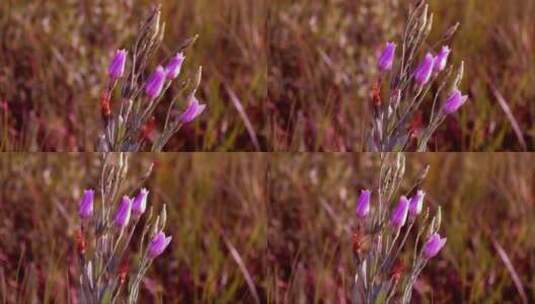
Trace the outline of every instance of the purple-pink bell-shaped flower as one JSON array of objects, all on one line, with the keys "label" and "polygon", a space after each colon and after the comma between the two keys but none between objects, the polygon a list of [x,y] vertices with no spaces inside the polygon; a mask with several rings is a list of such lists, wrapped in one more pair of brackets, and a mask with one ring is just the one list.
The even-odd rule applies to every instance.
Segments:
[{"label": "purple-pink bell-shaped flower", "polygon": [[130,219],[132,206],[132,199],[125,195],[123,197],[114,217],[114,223],[117,227],[122,228],[126,227],[128,224]]},{"label": "purple-pink bell-shaped flower", "polygon": [[170,80],[174,79],[179,75],[185,58],[182,52],[181,52],[179,53],[178,53],[174,56],[171,59],[165,67],[166,77]]},{"label": "purple-pink bell-shaped flower", "polygon": [[437,56],[435,57],[434,70],[437,73],[442,71],[446,68],[448,60],[448,58],[451,52],[451,49],[447,46],[443,46],[441,50]]},{"label": "purple-pink bell-shaped flower", "polygon": [[161,93],[164,86],[165,81],[166,77],[166,73],[163,67],[162,66],[158,66],[156,70],[150,75],[146,82],[145,87],[145,92],[151,101],[152,100],[156,99]]},{"label": "purple-pink bell-shaped flower", "polygon": [[127,51],[123,49],[119,50],[117,50],[108,68],[108,74],[110,78],[114,80],[120,78],[124,75],[126,60],[127,55]]},{"label": "purple-pink bell-shaped flower", "polygon": [[80,202],[79,207],[79,214],[80,218],[85,219],[91,217],[93,213],[94,197],[94,190],[90,189],[84,191],[84,194]]},{"label": "purple-pink bell-shaped flower", "polygon": [[425,57],[421,63],[416,70],[414,76],[417,83],[421,86],[422,86],[428,83],[431,77],[434,68],[435,58],[431,53],[427,53]]},{"label": "purple-pink bell-shaped flower", "polygon": [[135,216],[139,216],[143,214],[145,212],[147,203],[147,199],[149,192],[146,188],[142,188],[134,199],[133,203],[132,204],[132,212]]},{"label": "purple-pink bell-shaped flower", "polygon": [[466,95],[462,95],[462,94],[458,89],[454,89],[447,98],[444,104],[443,109],[444,113],[449,114],[451,114],[455,112],[468,100],[468,96]]},{"label": "purple-pink bell-shaped flower", "polygon": [[429,237],[425,243],[423,247],[423,254],[425,258],[429,259],[437,255],[438,253],[442,248],[445,244],[447,239],[445,238],[441,238],[441,236],[437,233],[435,233]]},{"label": "purple-pink bell-shaped flower", "polygon": [[191,96],[190,102],[188,106],[185,111],[181,114],[179,120],[183,123],[188,123],[192,121],[204,111],[206,107],[206,104],[200,104],[198,100],[194,95],[192,98]]},{"label": "purple-pink bell-shaped flower", "polygon": [[392,42],[387,42],[387,44],[385,48],[381,54],[378,60],[378,67],[380,71],[384,72],[392,69],[393,64],[395,57],[396,48],[396,44]]},{"label": "purple-pink bell-shaped flower", "polygon": [[150,242],[149,246],[148,247],[148,253],[149,257],[154,258],[155,258],[163,253],[163,252],[167,247],[171,241],[172,240],[172,236],[170,236],[166,237],[164,233],[165,232],[160,231],[160,232],[156,234]]},{"label": "purple-pink bell-shaped flower", "polygon": [[369,190],[365,189],[366,190],[361,190],[361,191],[356,207],[356,216],[359,218],[364,218],[369,214],[370,210],[370,203],[371,193]]},{"label": "purple-pink bell-shaped flower", "polygon": [[418,190],[416,194],[410,199],[409,210],[409,214],[413,217],[415,217],[421,213],[423,206],[423,201],[425,196],[425,192],[421,190]]},{"label": "purple-pink bell-shaped flower", "polygon": [[407,219],[409,206],[409,202],[406,196],[401,196],[401,197],[391,216],[390,221],[391,224],[394,228],[399,229],[403,226],[405,225]]}]

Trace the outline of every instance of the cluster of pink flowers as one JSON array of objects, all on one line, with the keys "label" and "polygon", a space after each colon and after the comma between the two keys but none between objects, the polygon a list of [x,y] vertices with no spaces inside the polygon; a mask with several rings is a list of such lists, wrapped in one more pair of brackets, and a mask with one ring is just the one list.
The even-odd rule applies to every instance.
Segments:
[{"label": "cluster of pink flowers", "polygon": [[[149,191],[144,188],[138,192],[137,196],[133,199],[127,196],[123,196],[119,205],[113,217],[113,222],[116,228],[120,230],[125,229],[128,225],[132,216],[138,218],[145,213]],[[159,256],[167,247],[171,241],[172,237],[170,236],[167,237],[163,231],[159,231],[152,239],[149,244],[148,251],[148,255],[152,258]],[[84,194],[79,204],[79,215],[81,219],[88,220],[93,216],[94,208],[94,190],[89,189],[84,191]]]},{"label": "cluster of pink flowers", "polygon": [[[169,62],[164,66],[158,66],[153,73],[149,76],[144,85],[144,92],[150,102],[158,98],[162,94],[166,81],[172,81],[177,78],[181,71],[185,57],[183,53],[179,52],[169,60]],[[113,82],[124,76],[127,57],[127,51],[123,49],[117,50],[108,68],[108,75]],[[192,121],[204,111],[206,106],[205,104],[200,104],[197,98],[194,96],[189,100],[189,104],[185,111],[180,115],[180,119],[184,124]]]},{"label": "cluster of pink flowers", "polygon": [[[443,46],[438,54],[434,55],[429,52],[426,54],[421,62],[417,67],[413,74],[414,80],[418,86],[422,87],[428,83],[432,78],[446,69],[451,49],[447,46]],[[459,90],[455,88],[450,93],[444,102],[442,109],[445,114],[451,114],[455,112],[468,100],[468,96],[462,94]],[[381,72],[391,71],[395,62],[396,44],[392,42],[387,42],[386,46],[379,57],[378,62],[378,67]]]},{"label": "cluster of pink flowers", "polygon": [[[414,219],[421,213],[423,207],[423,203],[425,195],[425,191],[419,190],[410,199],[405,196],[401,196],[398,203],[394,209],[390,217],[390,224],[394,230],[400,230],[406,223],[409,216]],[[423,255],[428,259],[433,257],[438,254],[438,253],[446,243],[446,238],[442,238],[438,233],[434,233],[427,239],[423,247]],[[364,219],[369,215],[371,207],[371,191],[364,189],[361,192],[356,205],[356,214],[359,219]]]}]

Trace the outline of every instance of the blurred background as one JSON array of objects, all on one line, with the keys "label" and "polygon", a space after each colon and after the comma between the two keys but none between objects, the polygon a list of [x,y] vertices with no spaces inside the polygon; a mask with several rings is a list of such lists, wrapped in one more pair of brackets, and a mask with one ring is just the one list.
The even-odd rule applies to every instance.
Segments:
[{"label": "blurred background", "polygon": [[[267,158],[260,154],[138,154],[130,155],[129,172],[125,190],[129,194],[137,191],[137,185],[151,163],[155,163],[153,172],[143,185],[150,190],[148,205],[158,211],[164,202],[167,206],[167,232],[173,236],[172,244],[152,265],[142,285],[141,303],[255,303],[255,298],[264,299],[266,287],[264,272],[267,266],[266,255],[266,178]],[[78,303],[76,293],[79,272],[75,236],[79,228],[78,203],[84,189],[98,186],[101,162],[97,153],[68,154],[56,153],[4,154],[0,158],[0,303]],[[135,240],[133,250],[138,248]]]},{"label": "blurred background", "polygon": [[[535,225],[535,155],[525,154],[438,153],[422,154],[407,154],[406,175],[400,189],[403,194],[410,190],[421,170],[428,164],[430,169],[422,188],[426,193],[424,205],[436,210],[439,205],[442,209],[442,225],[439,233],[447,237],[446,245],[439,255],[430,261],[415,284],[412,303],[533,303],[535,291]],[[380,159],[378,154],[343,154],[309,153],[297,155],[279,154],[270,156],[268,223],[268,296],[271,303],[350,303],[349,297],[355,275],[352,245],[352,235],[355,222],[355,204],[359,191],[364,188],[377,189]]]},{"label": "blurred background", "polygon": [[[409,8],[420,0],[363,0],[359,1],[341,0],[277,0],[269,7],[268,22],[269,44],[268,101],[272,147],[276,150],[361,151],[365,142],[365,131],[369,126],[369,109],[371,85],[377,78],[376,63],[378,54],[389,40],[399,41],[407,19]],[[458,114],[448,118],[430,142],[430,151],[517,151],[535,149],[535,27],[532,17],[535,13],[535,2],[522,0],[453,0],[449,1],[429,0],[430,9],[434,14],[433,30],[429,39],[430,45],[455,23],[460,21],[460,28],[453,41],[452,61],[457,64],[464,60],[466,73],[461,87],[471,98]]]},{"label": "blurred background", "polygon": [[[37,1],[3,0],[0,6],[0,151],[95,151],[95,143],[102,126],[99,109],[99,99],[105,86],[107,66],[117,48],[130,48],[141,24],[155,4],[162,3],[162,21],[167,25],[163,46],[149,65],[151,70],[187,39],[198,33],[199,38],[194,46],[187,50],[183,75],[193,75],[199,65],[203,66],[203,79],[198,94],[199,99],[208,105],[208,110],[195,122],[184,127],[165,148],[171,151],[231,150],[236,151],[265,150],[265,117],[262,113],[266,92],[267,61],[265,39],[266,8],[263,0],[187,0],[181,1],[119,0],[115,1],[97,0],[75,0]],[[169,92],[156,114],[165,117],[166,104],[173,95]],[[250,132],[246,132],[245,121],[250,121]]]}]

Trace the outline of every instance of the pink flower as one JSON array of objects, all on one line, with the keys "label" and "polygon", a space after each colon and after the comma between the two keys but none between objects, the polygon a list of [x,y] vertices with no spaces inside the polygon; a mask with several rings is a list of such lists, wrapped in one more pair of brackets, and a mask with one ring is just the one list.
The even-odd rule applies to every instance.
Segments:
[{"label": "pink flower", "polygon": [[418,190],[416,194],[410,199],[409,212],[410,215],[414,217],[421,213],[423,206],[423,201],[425,196],[425,192],[421,190]]},{"label": "pink flower", "polygon": [[91,217],[93,213],[94,195],[94,190],[90,189],[84,191],[84,194],[80,202],[79,207],[79,217],[83,219]]},{"label": "pink flower", "polygon": [[449,47],[447,46],[443,46],[441,50],[435,59],[434,70],[436,73],[443,71],[446,67],[449,55],[451,51]]},{"label": "pink flower", "polygon": [[399,200],[398,204],[392,213],[390,221],[392,226],[398,229],[405,225],[407,218],[409,206],[409,202],[406,196],[401,196],[400,200]]},{"label": "pink flower", "polygon": [[134,198],[134,200],[132,204],[132,211],[134,215],[138,216],[142,215],[145,211],[146,210],[147,198],[149,191],[145,188],[144,188],[139,191],[138,195]]},{"label": "pink flower", "polygon": [[420,86],[422,86],[429,82],[430,79],[434,68],[435,60],[434,56],[430,53],[427,53],[424,59],[418,67],[415,72],[414,76],[417,82]]},{"label": "pink flower", "polygon": [[386,46],[378,60],[378,66],[380,71],[384,71],[391,70],[394,62],[396,48],[396,44],[392,42],[388,42]]},{"label": "pink flower", "polygon": [[423,256],[429,259],[437,255],[438,253],[442,248],[445,244],[447,239],[445,238],[441,238],[439,234],[438,233],[434,233],[434,234],[430,236],[426,242],[423,247]]},{"label": "pink flower", "polygon": [[166,75],[169,80],[175,79],[179,74],[181,70],[182,65],[185,58],[183,54],[184,53],[177,53],[174,57],[173,56],[167,65],[166,65],[165,69]]},{"label": "pink flower", "polygon": [[148,97],[152,100],[156,99],[161,93],[163,88],[166,77],[166,73],[163,67],[162,66],[158,66],[156,70],[150,75],[146,82],[145,87],[145,92]]},{"label": "pink flower", "polygon": [[443,108],[444,113],[449,114],[451,114],[455,112],[468,100],[468,96],[466,95],[462,95],[462,94],[458,89],[454,89],[448,97],[445,102]]},{"label": "pink flower", "polygon": [[360,218],[364,218],[369,214],[370,210],[370,201],[371,193],[370,191],[365,189],[366,190],[361,190],[361,193],[357,203],[356,210],[356,216]]},{"label": "pink flower", "polygon": [[126,227],[128,224],[131,215],[132,201],[129,197],[125,195],[122,199],[119,207],[114,217],[114,222],[117,227],[122,228]]},{"label": "pink flower", "polygon": [[123,49],[119,50],[117,50],[115,55],[110,64],[108,68],[108,74],[110,78],[114,79],[121,78],[124,74],[126,61],[127,51]]},{"label": "pink flower", "polygon": [[188,123],[192,121],[198,116],[205,110],[206,106],[205,104],[200,104],[198,100],[194,95],[190,100],[190,103],[184,112],[181,114],[179,119],[184,123]]},{"label": "pink flower", "polygon": [[151,241],[148,248],[149,252],[149,257],[154,258],[162,254],[169,244],[171,242],[172,238],[171,236],[167,237],[166,238],[165,234],[161,231],[155,235]]}]

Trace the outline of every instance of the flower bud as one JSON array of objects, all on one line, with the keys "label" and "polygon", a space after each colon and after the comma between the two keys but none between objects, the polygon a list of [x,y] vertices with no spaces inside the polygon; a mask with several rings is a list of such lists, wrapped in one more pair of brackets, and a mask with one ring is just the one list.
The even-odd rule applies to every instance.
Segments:
[{"label": "flower bud", "polygon": [[368,190],[361,190],[361,192],[357,203],[356,210],[356,216],[360,218],[364,218],[369,214],[370,210],[370,202],[371,192]]},{"label": "flower bud", "polygon": [[425,243],[423,247],[423,254],[425,258],[429,259],[437,255],[438,253],[442,248],[445,244],[447,239],[445,238],[441,238],[439,234],[437,233],[433,233],[428,239]]},{"label": "flower bud", "polygon": [[109,77],[113,80],[120,78],[124,75],[127,52],[127,51],[123,49],[119,50],[117,50],[115,55],[110,64],[108,68],[108,73]]},{"label": "flower bud", "polygon": [[415,217],[421,213],[423,205],[423,201],[425,196],[425,192],[421,190],[418,190],[416,194],[410,199],[409,210],[409,214],[414,217]]},{"label": "flower bud", "polygon": [[167,247],[171,241],[172,237],[171,236],[167,237],[165,235],[162,231],[159,231],[153,238],[150,242],[149,246],[148,247],[148,253],[151,258],[154,258],[158,256],[163,253],[163,252]]},{"label": "flower bud", "polygon": [[146,82],[145,87],[145,92],[150,99],[150,100],[154,100],[155,99],[161,94],[164,84],[166,76],[166,72],[162,66],[158,66],[156,70],[151,74]]},{"label": "flower bud", "polygon": [[433,55],[431,53],[427,53],[424,59],[418,67],[415,72],[414,76],[417,82],[420,86],[422,86],[429,82],[431,76],[434,68],[435,59]]},{"label": "flower bud", "polygon": [[79,217],[83,219],[91,217],[93,213],[94,195],[94,190],[90,189],[84,191],[84,194],[80,202],[79,207]]},{"label": "flower bud", "polygon": [[135,198],[132,205],[132,211],[134,215],[138,216],[142,215],[145,211],[146,210],[147,198],[149,191],[144,188],[140,190],[138,194]]},{"label": "flower bud", "polygon": [[206,107],[206,104],[200,104],[198,100],[194,95],[190,100],[190,103],[184,112],[181,114],[179,119],[184,123],[188,123],[192,121],[204,111]]},{"label": "flower bud", "polygon": [[173,56],[167,65],[166,64],[165,70],[167,79],[171,80],[176,78],[179,74],[181,70],[182,65],[185,58],[182,52],[181,53],[177,53],[174,57]]},{"label": "flower bud", "polygon": [[454,89],[448,97],[445,102],[443,108],[444,113],[447,114],[451,114],[455,112],[468,100],[468,96],[466,95],[462,95],[462,94],[458,89]]},{"label": "flower bud", "polygon": [[391,216],[390,220],[391,224],[394,228],[399,229],[403,226],[405,225],[407,218],[409,206],[409,202],[406,196],[401,196],[401,197]]},{"label": "flower bud", "polygon": [[127,195],[123,196],[119,207],[114,217],[114,221],[115,225],[119,228],[123,228],[127,226],[131,215],[132,203],[132,201]]},{"label": "flower bud", "polygon": [[380,56],[378,60],[378,67],[380,71],[384,72],[392,69],[393,64],[395,56],[396,46],[396,44],[392,42],[388,42],[385,48]]}]

